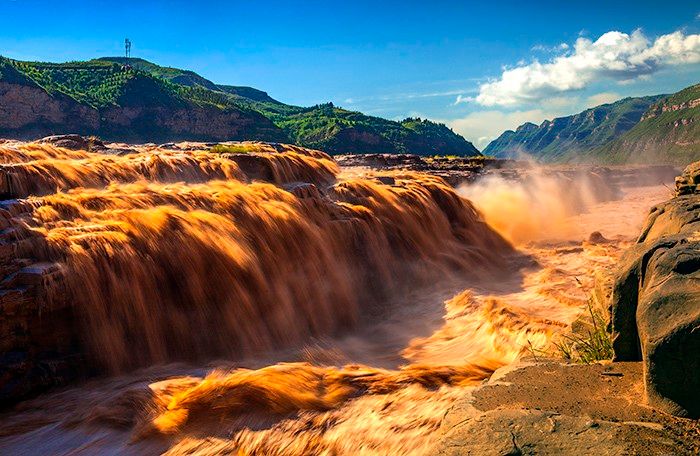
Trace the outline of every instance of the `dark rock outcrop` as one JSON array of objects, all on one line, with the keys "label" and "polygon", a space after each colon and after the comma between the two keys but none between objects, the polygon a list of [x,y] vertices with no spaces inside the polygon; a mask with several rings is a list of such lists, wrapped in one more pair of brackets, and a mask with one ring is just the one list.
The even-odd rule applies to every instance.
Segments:
[{"label": "dark rock outcrop", "polygon": [[644,364],[646,398],[650,405],[671,413],[683,416],[700,417],[700,313],[700,193],[689,193],[687,182],[695,180],[698,164],[689,166],[677,185],[677,197],[654,207],[651,212],[637,244],[622,256],[620,268],[615,278],[610,305],[615,359],[623,361],[643,360]]},{"label": "dark rock outcrop", "polygon": [[69,97],[59,93],[51,95],[32,81],[22,81],[24,84],[10,83],[0,80],[0,133],[7,137],[34,138],[48,135],[58,132],[70,131],[85,134],[95,131],[99,128],[100,118],[98,110],[88,106],[81,105]]},{"label": "dark rock outcrop", "polygon": [[75,349],[78,342],[70,308],[60,299],[49,305],[46,291],[50,283],[60,280],[60,268],[57,264],[34,262],[26,258],[11,258],[23,250],[25,242],[29,242],[30,234],[11,227],[11,218],[17,215],[12,202],[3,202],[0,211],[0,224],[11,228],[4,229],[0,242],[2,261],[0,272],[4,278],[0,283],[0,407],[46,389],[78,379],[86,373],[84,360]]},{"label": "dark rock outcrop", "polygon": [[37,141],[39,143],[47,143],[55,146],[73,150],[90,150],[101,149],[105,147],[102,141],[94,137],[86,137],[75,134],[66,134],[64,135],[54,135],[43,138]]}]

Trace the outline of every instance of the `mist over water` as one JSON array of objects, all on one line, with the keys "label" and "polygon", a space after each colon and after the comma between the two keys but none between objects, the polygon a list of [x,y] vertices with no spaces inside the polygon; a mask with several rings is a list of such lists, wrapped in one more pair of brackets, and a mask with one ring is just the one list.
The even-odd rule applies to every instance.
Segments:
[{"label": "mist over water", "polygon": [[487,223],[507,239],[517,245],[522,245],[531,241],[536,241],[569,238],[576,230],[569,221],[572,215],[588,212],[595,204],[620,198],[620,189],[600,176],[592,173],[582,172],[564,173],[542,167],[532,167],[522,179],[505,178],[499,175],[489,175],[472,184],[459,186],[458,192],[461,196],[473,202],[483,215]]},{"label": "mist over water", "polygon": [[[621,189],[594,173],[535,169],[518,181],[491,176],[456,192],[437,177],[401,172],[344,175],[325,154],[300,150],[259,151],[240,163],[219,154],[171,152],[112,157],[19,146],[0,150],[0,155],[21,163],[5,182],[5,193],[40,194],[14,203],[10,222],[25,234],[24,257],[61,264],[62,279],[50,285],[50,299],[70,299],[81,325],[81,341],[93,363],[110,376],[29,402],[0,425],[0,452],[28,452],[39,440],[43,452],[60,452],[82,446],[96,452],[215,454],[228,451],[244,454],[428,454],[446,410],[494,370],[535,349],[543,349],[584,310],[595,268],[612,264],[630,239],[639,208],[663,197],[657,188]],[[623,235],[605,244],[580,243],[581,236],[597,229],[596,214],[612,213],[631,225],[606,225],[606,236]],[[255,182],[251,173],[260,171],[275,183]],[[109,173],[111,184],[105,187],[99,177]],[[522,248],[516,252],[500,235]]]}]

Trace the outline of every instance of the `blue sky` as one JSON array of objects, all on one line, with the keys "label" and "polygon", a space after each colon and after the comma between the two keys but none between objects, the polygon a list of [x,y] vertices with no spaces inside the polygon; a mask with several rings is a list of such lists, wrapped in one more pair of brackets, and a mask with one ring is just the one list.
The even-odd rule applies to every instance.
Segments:
[{"label": "blue sky", "polygon": [[397,119],[416,115],[445,122],[482,148],[498,133],[526,121],[540,122],[553,116],[571,114],[589,106],[627,96],[672,92],[700,80],[700,4],[694,1],[448,2],[444,1],[262,2],[140,2],[0,0],[0,54],[18,59],[56,61],[79,60],[122,53],[124,36],[134,41],[133,55],[165,65],[191,69],[216,82],[258,87],[281,101],[305,106],[331,100],[338,105],[384,117]]}]

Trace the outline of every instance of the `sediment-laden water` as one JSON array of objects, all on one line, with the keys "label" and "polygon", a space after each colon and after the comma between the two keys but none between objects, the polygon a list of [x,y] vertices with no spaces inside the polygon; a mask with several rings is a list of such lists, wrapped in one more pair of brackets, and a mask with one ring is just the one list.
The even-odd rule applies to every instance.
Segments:
[{"label": "sediment-laden water", "polygon": [[[99,378],[25,402],[5,414],[0,425],[0,452],[17,454],[56,453],[86,454],[123,453],[220,454],[427,454],[440,435],[441,418],[453,402],[496,369],[534,351],[547,350],[553,337],[566,329],[586,307],[595,269],[611,265],[637,232],[648,207],[668,196],[664,186],[612,188],[589,176],[564,181],[549,173],[516,183],[493,177],[455,190],[439,178],[411,172],[345,173],[324,153],[289,147],[250,146],[249,154],[148,150],[122,156],[107,156],[34,145],[12,145],[1,148],[0,191],[16,200],[5,205],[7,224],[18,233],[17,258],[55,266],[59,272],[42,287],[47,305],[68,308],[77,328],[76,342]],[[605,239],[586,241],[592,231],[601,231]]]}]

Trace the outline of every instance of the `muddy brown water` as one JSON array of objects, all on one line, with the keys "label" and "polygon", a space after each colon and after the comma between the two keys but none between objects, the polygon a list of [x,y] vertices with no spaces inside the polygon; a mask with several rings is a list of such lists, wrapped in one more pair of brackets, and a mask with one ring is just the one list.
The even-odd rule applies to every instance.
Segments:
[{"label": "muddy brown water", "polygon": [[[472,202],[489,225],[515,244],[522,255],[512,255],[510,272],[493,277],[475,273],[466,278],[435,278],[410,291],[398,293],[363,314],[352,282],[343,281],[344,272],[336,269],[338,283],[350,288],[308,291],[322,284],[305,281],[294,287],[304,300],[325,303],[323,308],[300,309],[294,318],[283,313],[273,329],[296,328],[288,349],[269,349],[265,340],[243,360],[157,365],[126,374],[116,374],[29,400],[4,413],[0,427],[0,454],[218,454],[228,452],[243,454],[429,454],[442,419],[448,407],[496,369],[513,362],[532,349],[547,349],[550,339],[567,328],[585,308],[595,269],[613,265],[623,250],[633,242],[650,206],[671,196],[664,185],[626,187],[615,201],[596,202],[593,196],[583,199],[584,205],[571,212],[563,195],[555,193],[556,184],[545,180],[528,186],[493,180],[457,190]],[[129,213],[122,206],[107,216],[75,217],[76,223],[127,222],[152,234],[142,242],[156,239],[170,214]],[[320,324],[333,325],[337,299],[344,300],[345,319],[359,319],[359,325],[339,336],[310,338],[298,328],[300,311]],[[127,362],[133,346],[110,346],[110,338],[98,330],[99,346],[108,346],[106,364],[116,359],[115,373]],[[149,362],[167,358],[158,345],[146,346],[137,355]],[[237,349],[256,323],[231,315],[230,329],[237,320],[243,326],[233,349]],[[245,264],[245,246],[222,257],[222,265]],[[443,264],[429,253],[447,246],[425,238],[426,259],[434,264]],[[364,190],[387,204],[396,196],[370,186]],[[270,218],[296,216],[275,205],[263,208]],[[221,225],[219,232],[219,244],[238,245],[225,239],[236,226]],[[331,268],[343,247],[336,245],[320,268]],[[609,242],[591,243],[585,241],[592,231],[600,231]],[[66,225],[56,226],[56,243],[67,242]],[[202,217],[183,227],[194,230],[212,221]],[[163,195],[162,188],[151,187],[136,195]],[[144,311],[158,295],[141,297]],[[163,331],[179,320],[166,320],[166,325],[145,329]],[[445,230],[440,224],[411,229]],[[207,318],[205,314],[196,330],[206,330]],[[306,278],[322,275],[324,271],[306,271]],[[481,265],[471,257],[467,267],[478,269]],[[199,198],[211,197],[206,188],[200,190]],[[246,191],[221,187],[219,193]],[[176,261],[154,248],[164,261]],[[113,235],[112,230],[101,229],[99,236]],[[291,268],[268,273],[293,274]],[[313,243],[314,233],[300,228]],[[202,249],[215,245],[202,238]],[[201,286],[195,282],[184,281],[187,288]],[[303,256],[303,252],[291,252],[290,259]],[[48,203],[55,210],[66,207]],[[291,296],[287,308],[298,299]],[[55,215],[46,210],[47,221]],[[93,272],[86,267],[83,278]],[[108,319],[97,323],[108,327]],[[394,223],[408,223],[399,217]]]}]

